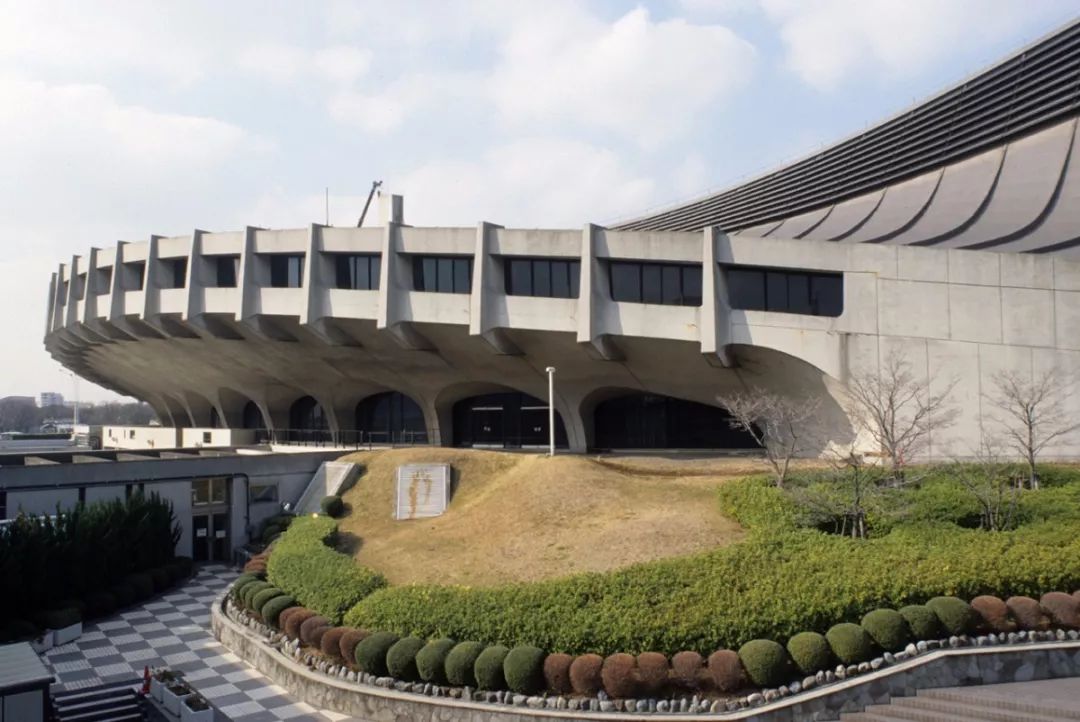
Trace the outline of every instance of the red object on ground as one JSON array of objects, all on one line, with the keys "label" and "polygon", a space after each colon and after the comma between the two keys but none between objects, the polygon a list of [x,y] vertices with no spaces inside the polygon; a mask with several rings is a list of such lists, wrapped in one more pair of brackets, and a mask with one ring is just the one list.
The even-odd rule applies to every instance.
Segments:
[{"label": "red object on ground", "polygon": [[142,694],[149,694],[151,674],[148,666],[144,666],[144,670],[142,690]]}]

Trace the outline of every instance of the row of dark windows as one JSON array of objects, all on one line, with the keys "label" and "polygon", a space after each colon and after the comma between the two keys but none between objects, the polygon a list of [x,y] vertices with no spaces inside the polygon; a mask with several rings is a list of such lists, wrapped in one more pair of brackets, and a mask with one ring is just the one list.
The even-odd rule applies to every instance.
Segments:
[{"label": "row of dark windows", "polygon": [[[731,307],[740,310],[758,310],[831,317],[839,316],[843,311],[843,274],[750,267],[726,267],[725,273]],[[700,306],[702,302],[702,268],[697,264],[649,263],[612,260],[609,265],[610,292],[613,300],[623,302],[689,306]],[[506,293],[510,295],[558,298],[576,298],[579,294],[581,261],[569,259],[513,258],[504,263]],[[413,261],[413,290],[444,293],[470,294],[472,283],[472,259],[467,257],[442,256],[414,256]],[[341,289],[378,290],[381,267],[380,254],[335,254],[336,287]],[[271,254],[269,258],[271,287],[298,288],[303,285],[304,256],[299,254]],[[213,256],[214,279],[217,287],[236,287],[239,270],[239,256]],[[184,288],[186,281],[188,259],[164,259],[166,274],[164,286],[168,288]],[[145,263],[124,264],[136,267],[140,289]]]}]

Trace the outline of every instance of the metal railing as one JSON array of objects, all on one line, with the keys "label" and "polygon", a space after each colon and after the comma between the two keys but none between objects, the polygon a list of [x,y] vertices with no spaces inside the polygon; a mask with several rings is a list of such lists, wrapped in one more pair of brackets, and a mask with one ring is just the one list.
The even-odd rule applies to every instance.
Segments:
[{"label": "metal railing", "polygon": [[255,429],[254,434],[256,444],[280,444],[315,447],[342,447],[360,449],[369,449],[379,446],[415,446],[429,444],[427,431],[402,430],[393,432],[344,429],[335,432],[325,429]]}]

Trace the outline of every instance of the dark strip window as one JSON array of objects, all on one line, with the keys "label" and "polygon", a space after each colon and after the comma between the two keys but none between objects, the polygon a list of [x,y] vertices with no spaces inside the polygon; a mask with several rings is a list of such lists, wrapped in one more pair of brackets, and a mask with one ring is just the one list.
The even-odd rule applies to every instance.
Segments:
[{"label": "dark strip window", "polygon": [[381,262],[381,257],[377,254],[336,254],[336,287],[340,289],[367,290],[378,290]]},{"label": "dark strip window", "polygon": [[102,268],[98,270],[98,279],[97,291],[99,295],[107,294],[111,292],[112,276],[112,268]]},{"label": "dark strip window", "polygon": [[580,270],[580,261],[574,260],[529,258],[514,258],[505,260],[505,286],[507,295],[559,298],[577,298],[579,294]]},{"label": "dark strip window", "polygon": [[125,262],[123,265],[127,277],[123,286],[124,290],[142,290],[144,286],[145,268],[145,262],[140,261],[136,262]]},{"label": "dark strip window", "polygon": [[77,275],[75,290],[77,300],[81,300],[85,297],[86,285],[86,281],[87,277],[85,273]]},{"label": "dark strip window", "polygon": [[302,287],[303,283],[304,255],[275,254],[270,256],[271,286],[277,288],[297,288]]},{"label": "dark strip window", "polygon": [[414,290],[444,293],[471,293],[472,258],[441,256],[413,256]]},{"label": "dark strip window", "polygon": [[237,287],[240,258],[236,255],[227,255],[214,257],[215,275],[215,286],[221,288],[230,288]]},{"label": "dark strip window", "polygon": [[166,259],[162,261],[165,271],[165,277],[163,281],[162,287],[168,289],[177,289],[184,288],[186,284],[187,262],[187,258],[179,258],[177,259]]},{"label": "dark strip window", "polygon": [[761,310],[830,317],[839,317],[843,311],[843,274],[759,268],[729,267],[726,271],[729,298],[732,308],[743,310]]},{"label": "dark strip window", "polygon": [[7,492],[4,490],[0,490],[0,520],[7,519]]},{"label": "dark strip window", "polygon": [[612,261],[609,267],[612,298],[617,301],[669,305],[700,306],[702,302],[702,266],[695,264],[645,263],[621,261]]},{"label": "dark strip window", "polygon": [[86,502],[86,487],[81,485],[78,489],[78,503],[84,505]]}]

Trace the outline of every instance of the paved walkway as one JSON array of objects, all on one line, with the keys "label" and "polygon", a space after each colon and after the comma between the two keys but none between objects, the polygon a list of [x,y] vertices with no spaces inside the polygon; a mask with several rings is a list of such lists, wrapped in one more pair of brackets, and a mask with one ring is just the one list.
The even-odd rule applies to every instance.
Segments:
[{"label": "paved walkway", "polygon": [[344,715],[316,709],[291,697],[287,692],[230,652],[212,636],[209,619],[211,602],[237,575],[231,568],[219,565],[204,565],[183,586],[112,617],[85,626],[84,633],[78,640],[46,652],[45,661],[59,680],[53,689],[73,690],[141,677],[145,666],[164,666],[183,671],[186,680],[224,714],[218,718],[248,722],[275,722],[279,720],[336,721],[351,719]]}]

